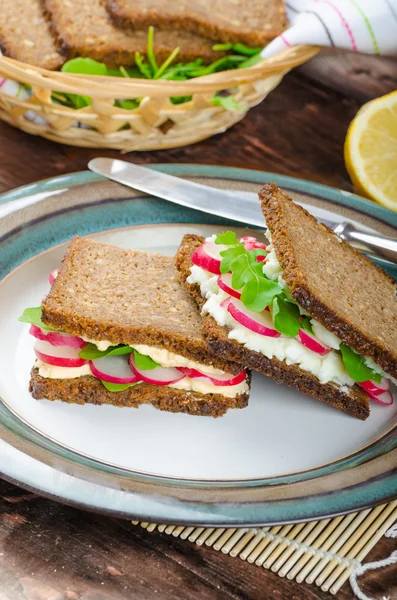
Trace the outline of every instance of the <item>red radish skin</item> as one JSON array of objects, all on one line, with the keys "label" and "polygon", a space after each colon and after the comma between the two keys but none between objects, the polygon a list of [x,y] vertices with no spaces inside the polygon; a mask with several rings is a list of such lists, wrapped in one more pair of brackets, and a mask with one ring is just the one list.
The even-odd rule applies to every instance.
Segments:
[{"label": "red radish skin", "polygon": [[54,269],[49,275],[49,281],[50,285],[54,285],[53,284],[58,275],[59,271],[59,269]]},{"label": "red radish skin", "polygon": [[232,275],[228,273],[229,274],[222,274],[218,277],[217,281],[217,285],[226,293],[235,298],[240,299],[242,293],[232,288]]},{"label": "red radish skin", "polygon": [[78,355],[80,348],[72,348],[68,346],[61,346],[57,347],[50,344],[48,341],[36,340],[34,347],[34,351],[38,359],[45,363],[53,366],[66,367],[79,367],[85,365],[88,361],[81,359]]},{"label": "red radish skin", "polygon": [[389,406],[393,404],[393,397],[390,391],[389,390],[377,395],[368,394],[371,400],[374,402],[383,406]]},{"label": "red radish skin", "polygon": [[116,356],[106,356],[89,362],[91,371],[94,376],[106,382],[117,384],[131,384],[141,381],[139,377],[134,373],[133,373],[129,364],[129,359],[128,355]]},{"label": "red radish skin", "polygon": [[220,304],[221,307],[226,308],[235,321],[252,331],[261,335],[269,337],[280,337],[281,334],[274,328],[271,316],[269,312],[263,311],[259,313],[248,310],[240,300],[228,298]]},{"label": "red radish skin", "polygon": [[55,331],[47,331],[33,324],[32,323],[29,332],[32,336],[39,340],[45,341],[55,347],[60,346],[68,346],[72,348],[78,348],[80,349],[87,345],[87,342],[76,336],[71,335],[66,333]]},{"label": "red radish skin", "polygon": [[306,347],[310,350],[323,356],[331,352],[331,348],[319,342],[313,335],[306,331],[301,328],[298,333],[298,338],[302,345]]},{"label": "red radish skin", "polygon": [[195,378],[202,378],[206,379],[210,381],[216,386],[232,386],[237,385],[243,382],[246,378],[246,373],[247,372],[243,371],[236,376],[230,374],[218,375],[211,375],[203,373],[195,369],[180,367],[176,368],[187,377],[194,379]]},{"label": "red radish skin", "polygon": [[185,375],[175,368],[169,368],[157,367],[151,370],[141,370],[136,367],[135,363],[134,354],[132,353],[129,357],[129,363],[132,370],[136,376],[146,383],[161,386],[170,385],[184,379]]},{"label": "red radish skin", "polygon": [[264,249],[266,250],[267,249],[267,245],[263,243],[259,242],[258,242],[256,238],[252,236],[243,236],[243,237],[239,239],[239,242],[244,244],[245,249],[248,251],[258,248]]},{"label": "red radish skin", "polygon": [[200,267],[209,272],[213,274],[220,275],[220,266],[222,258],[219,253],[227,248],[227,247],[223,245],[217,245],[213,242],[206,242],[196,249],[191,258],[193,264]]},{"label": "red radish skin", "polygon": [[370,380],[358,383],[359,387],[360,386],[372,397],[373,395],[377,396],[385,392],[390,390],[390,386],[389,382],[384,376],[379,384],[375,382]]}]

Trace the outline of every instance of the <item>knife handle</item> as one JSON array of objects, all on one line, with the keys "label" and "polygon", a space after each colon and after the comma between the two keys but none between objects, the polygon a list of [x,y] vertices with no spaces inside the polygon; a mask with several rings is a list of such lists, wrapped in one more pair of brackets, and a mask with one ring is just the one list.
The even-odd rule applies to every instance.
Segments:
[{"label": "knife handle", "polygon": [[353,225],[347,222],[343,222],[334,229],[334,232],[344,240],[357,247],[364,252],[391,262],[397,264],[397,239],[387,237],[377,233],[369,233],[362,230],[358,229]]}]

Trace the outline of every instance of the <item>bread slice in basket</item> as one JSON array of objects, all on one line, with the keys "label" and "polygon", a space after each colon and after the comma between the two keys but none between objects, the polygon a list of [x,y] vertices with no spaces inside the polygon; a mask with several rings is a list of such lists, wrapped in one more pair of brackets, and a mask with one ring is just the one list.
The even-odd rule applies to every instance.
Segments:
[{"label": "bread slice in basket", "polygon": [[[279,283],[282,290],[288,291],[287,304],[296,306],[298,326],[296,338],[275,330],[274,305],[270,303],[266,318],[272,329],[261,335],[242,325],[243,320],[235,321],[237,307],[242,305],[241,300],[227,300],[228,294],[217,285],[217,277],[198,267],[194,254],[198,248],[203,248],[204,238],[196,235],[185,235],[176,257],[176,265],[183,283],[202,311],[202,321],[209,351],[226,360],[234,360],[238,363],[272,377],[279,383],[284,383],[360,419],[366,419],[370,413],[368,389],[377,390],[376,399],[392,401],[390,390],[381,395],[383,388],[389,390],[388,380],[397,376],[397,315],[396,282],[381,269],[342,240],[284,194],[277,186],[269,184],[264,187],[259,194],[271,241],[262,271],[271,279],[275,263],[273,284]],[[301,336],[300,326],[308,320],[311,333]],[[356,370],[358,363],[368,379]],[[349,362],[351,355],[354,363],[353,367]],[[380,382],[371,382],[372,377]]]},{"label": "bread slice in basket", "polygon": [[[135,64],[135,53],[147,54],[147,28],[132,33],[128,33],[115,27],[112,23],[106,10],[103,0],[85,0],[81,2],[77,0],[43,0],[45,9],[49,18],[54,32],[68,57],[89,57],[112,66],[122,65],[126,66]],[[190,61],[200,57],[206,62],[210,62],[221,55],[212,50],[213,43],[194,34],[176,30],[169,32],[156,32],[154,48],[157,60],[162,63],[176,47],[180,48],[177,60],[184,61]]]},{"label": "bread slice in basket", "polygon": [[0,48],[6,55],[19,61],[50,70],[58,69],[65,60],[59,51],[43,13],[41,0],[0,0]]},{"label": "bread slice in basket", "polygon": [[161,29],[183,30],[200,34],[205,37],[225,42],[242,42],[251,46],[263,46],[269,41],[281,33],[287,26],[284,0],[257,0],[248,2],[244,0],[236,0],[232,2],[225,0],[185,0],[174,3],[159,2],[158,0],[107,0],[107,8],[116,24],[124,28],[132,30],[141,29],[153,25]]}]

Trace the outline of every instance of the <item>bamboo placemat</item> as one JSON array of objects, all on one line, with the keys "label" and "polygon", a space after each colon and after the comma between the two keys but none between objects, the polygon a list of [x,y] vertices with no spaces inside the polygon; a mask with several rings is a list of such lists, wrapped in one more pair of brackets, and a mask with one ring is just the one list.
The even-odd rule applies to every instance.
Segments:
[{"label": "bamboo placemat", "polygon": [[360,566],[366,556],[397,519],[397,500],[388,504],[338,517],[292,525],[257,528],[213,528],[177,526],[134,521],[132,523],[152,532],[156,530],[197,544],[211,547],[216,550],[272,571],[282,577],[319,586],[324,591],[335,595],[349,577],[356,567]]}]

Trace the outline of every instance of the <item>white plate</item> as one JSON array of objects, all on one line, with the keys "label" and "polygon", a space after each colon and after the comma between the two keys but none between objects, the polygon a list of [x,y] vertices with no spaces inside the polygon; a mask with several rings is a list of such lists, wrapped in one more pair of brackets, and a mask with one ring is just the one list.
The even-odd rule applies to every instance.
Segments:
[{"label": "white plate", "polygon": [[[146,405],[138,409],[109,406],[78,405],[34,400],[28,392],[29,373],[34,361],[33,338],[28,335],[29,326],[19,323],[17,319],[26,307],[39,305],[42,297],[48,290],[48,273],[59,265],[66,247],[62,245],[33,258],[11,274],[2,284],[0,299],[0,395],[8,407],[32,428],[61,445],[99,461],[136,472],[186,479],[234,480],[264,478],[298,472],[324,465],[356,452],[379,438],[397,422],[397,403],[385,408],[371,402],[371,415],[365,422],[358,420],[259,374],[254,374],[249,408],[229,411],[223,418],[200,417],[162,412]],[[174,254],[184,233],[191,232],[208,235],[220,228],[215,226],[193,225],[151,225],[112,231],[91,236],[98,240],[125,247]]]}]

